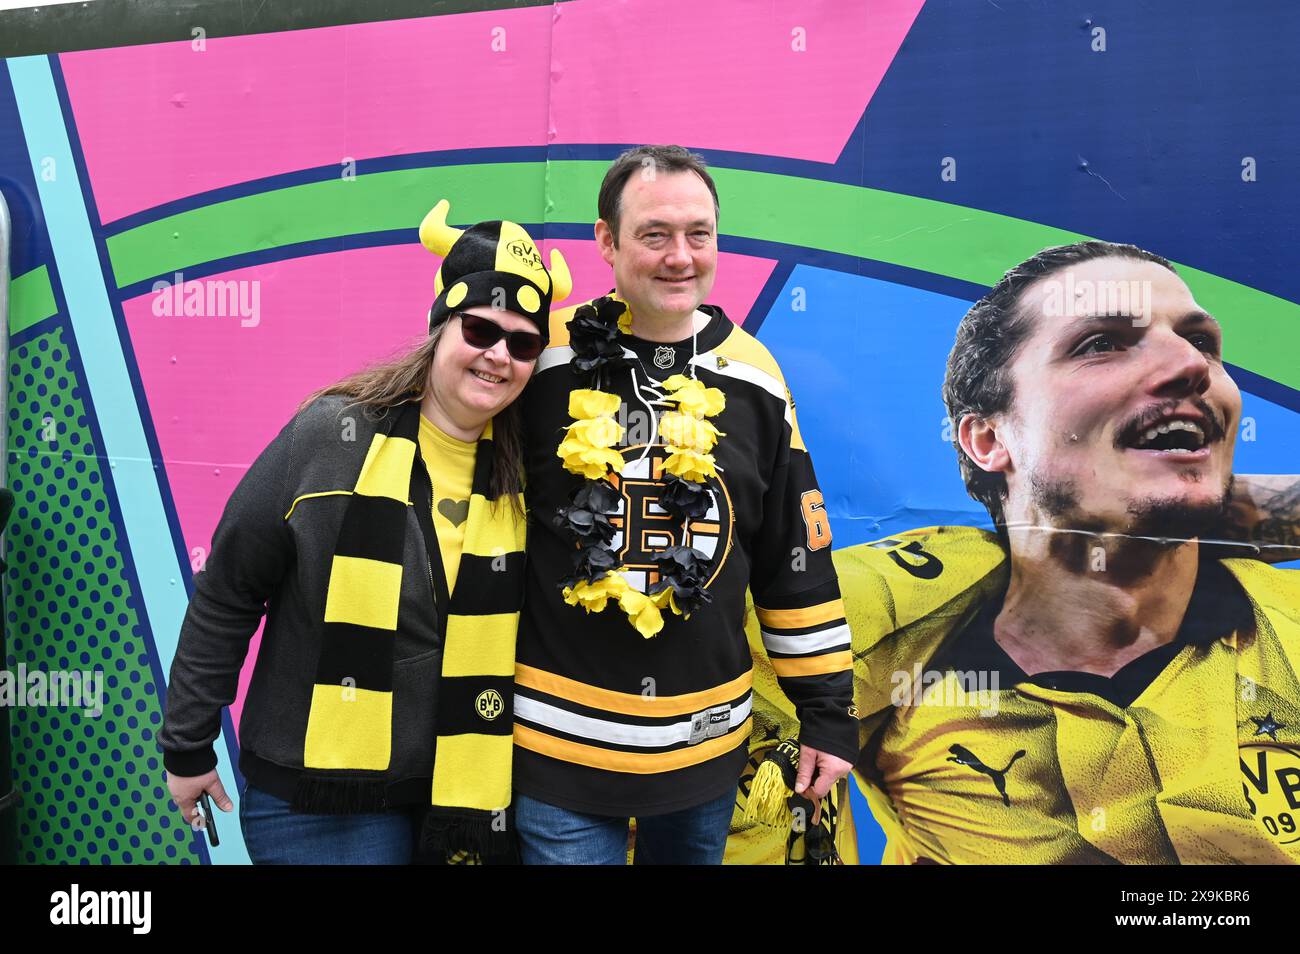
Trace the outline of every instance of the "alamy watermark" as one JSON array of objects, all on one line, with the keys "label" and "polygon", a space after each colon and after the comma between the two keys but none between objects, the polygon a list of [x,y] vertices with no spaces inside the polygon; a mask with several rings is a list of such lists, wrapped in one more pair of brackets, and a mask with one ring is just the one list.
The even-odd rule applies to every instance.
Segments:
[{"label": "alamy watermark", "polygon": [[991,717],[997,714],[999,705],[1000,675],[996,670],[925,670],[918,661],[911,670],[896,670],[891,677],[891,703],[896,707],[934,706],[957,707],[973,707],[979,709],[981,717]]},{"label": "alamy watermark", "polygon": [[186,281],[182,272],[173,274],[173,281],[160,280],[153,283],[152,289],[154,296],[152,312],[157,317],[239,317],[241,327],[256,327],[260,322],[260,280],[224,280],[210,279]]},{"label": "alamy watermark", "polygon": [[50,897],[51,908],[49,918],[53,926],[100,925],[121,925],[131,927],[134,934],[148,934],[151,930],[152,893],[148,890],[109,890],[81,889],[79,883],[73,883],[67,891],[55,891]]},{"label": "alamy watermark", "polygon": [[1130,318],[1135,327],[1144,327],[1150,324],[1152,317],[1152,282],[1145,280],[1076,280],[1073,273],[1067,271],[1064,280],[1053,279],[1044,282],[1043,312],[1048,317],[1087,317],[1097,315],[1112,315]]},{"label": "alamy watermark", "polygon": [[15,671],[0,668],[0,707],[82,708],[87,717],[98,718],[103,712],[104,688],[104,675],[102,670],[78,671],[29,669],[21,662]]}]

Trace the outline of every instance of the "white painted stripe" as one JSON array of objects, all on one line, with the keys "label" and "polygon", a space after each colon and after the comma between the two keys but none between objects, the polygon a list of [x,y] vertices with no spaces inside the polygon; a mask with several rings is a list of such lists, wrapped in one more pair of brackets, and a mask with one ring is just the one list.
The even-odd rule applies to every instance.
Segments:
[{"label": "white painted stripe", "polygon": [[[659,747],[690,742],[691,724],[689,719],[669,725],[652,726],[621,723],[579,715],[538,700],[516,694],[514,701],[514,712],[518,717],[568,734],[611,744],[647,747]],[[740,704],[732,706],[727,731],[733,731],[745,722],[752,708],[752,692]]]},{"label": "white painted stripe", "polygon": [[769,651],[783,654],[798,655],[827,652],[833,649],[851,649],[851,632],[847,623],[835,627],[802,635],[779,635],[763,630],[762,637],[765,648]]}]

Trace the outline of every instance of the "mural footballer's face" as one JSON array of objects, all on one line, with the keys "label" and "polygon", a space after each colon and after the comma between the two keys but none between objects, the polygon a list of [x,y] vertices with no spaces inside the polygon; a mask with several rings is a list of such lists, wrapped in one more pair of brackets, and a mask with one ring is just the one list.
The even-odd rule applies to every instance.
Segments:
[{"label": "mural footballer's face", "polygon": [[692,171],[658,174],[651,178],[636,172],[630,176],[622,192],[618,244],[604,221],[597,222],[596,237],[603,259],[614,268],[616,290],[631,306],[634,322],[640,318],[662,323],[678,321],[690,315],[707,297],[713,286],[717,263],[716,216],[712,195],[703,180]]},{"label": "mural footballer's face", "polygon": [[[466,343],[461,328],[461,319],[454,314],[447,322],[436,347],[430,369],[423,410],[431,420],[447,433],[462,440],[475,439],[489,420],[517,398],[531,376],[536,361],[520,361],[510,356],[504,336],[485,351]],[[465,310],[494,322],[507,332],[521,331],[536,332],[537,328],[532,321],[514,312],[477,306]]]},{"label": "mural footballer's face", "polygon": [[1217,321],[1200,307],[1181,278],[1155,263],[1109,256],[1076,265],[1033,283],[1020,300],[1034,325],[1009,367],[1013,386],[1012,407],[997,430],[996,441],[1004,447],[1008,523],[1167,537],[1193,537],[1205,532],[1222,513],[1231,482],[1234,441],[1241,414],[1241,394],[1223,367],[1221,330]]}]

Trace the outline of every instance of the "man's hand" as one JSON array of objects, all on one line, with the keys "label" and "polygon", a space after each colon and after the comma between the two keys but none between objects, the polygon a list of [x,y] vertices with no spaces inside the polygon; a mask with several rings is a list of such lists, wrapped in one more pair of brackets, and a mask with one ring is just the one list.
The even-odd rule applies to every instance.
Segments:
[{"label": "man's hand", "polygon": [[196,803],[202,793],[206,790],[220,810],[229,813],[234,807],[219,778],[216,768],[203,775],[188,777],[169,774],[167,780],[169,790],[183,817],[186,825],[194,826],[204,820],[198,813]]},{"label": "man's hand", "polygon": [[852,769],[852,763],[801,743],[795,788],[795,792],[811,800],[815,804],[814,815],[810,823],[815,825],[819,820],[822,800],[839,780],[847,775]]}]

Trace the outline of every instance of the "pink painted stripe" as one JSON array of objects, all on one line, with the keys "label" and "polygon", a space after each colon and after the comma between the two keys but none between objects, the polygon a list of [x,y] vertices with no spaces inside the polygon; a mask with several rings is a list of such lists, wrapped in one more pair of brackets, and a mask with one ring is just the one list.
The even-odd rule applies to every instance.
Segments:
[{"label": "pink painted stripe", "polygon": [[71,53],[60,57],[101,220],[106,223],[164,202],[243,181],[356,159],[434,150],[544,144],[547,125],[551,11],[547,6],[207,40],[201,53],[185,42]]},{"label": "pink painted stripe", "polygon": [[874,0],[864,5],[837,0],[793,3],[759,3],[754,0],[654,0],[578,0],[557,6],[553,46],[552,141],[567,143],[673,142],[690,146],[834,162],[878,86],[925,0]]},{"label": "pink painted stripe", "polygon": [[[209,280],[246,282],[249,305],[253,302],[251,282],[257,281],[258,323],[244,328],[239,317],[170,317],[155,315],[152,292],[124,303],[124,314],[188,553],[210,551],[212,535],[230,494],[256,457],[288,421],[306,394],[422,337],[438,260],[416,245],[332,253],[252,267],[213,276]],[[719,277],[713,297],[736,321],[744,318],[775,264],[771,261],[727,254],[720,256]],[[613,279],[591,241],[548,242],[564,251],[577,281],[572,303],[606,293]],[[237,726],[260,639],[254,636],[232,714]]]},{"label": "pink painted stripe", "polygon": [[749,0],[577,1],[560,5],[207,40],[202,52],[183,42],[63,54],[61,61],[101,220],[107,222],[178,198],[249,180],[356,159],[439,150],[562,143],[661,142],[833,162],[884,74],[924,0],[876,0],[862,8],[835,2],[761,5]]}]

